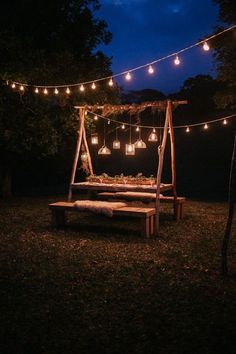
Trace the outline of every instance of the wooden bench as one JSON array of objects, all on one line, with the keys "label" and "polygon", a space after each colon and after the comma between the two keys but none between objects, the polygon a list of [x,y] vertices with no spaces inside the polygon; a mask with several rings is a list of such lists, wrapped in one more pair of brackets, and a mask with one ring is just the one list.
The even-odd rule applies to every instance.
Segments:
[{"label": "wooden bench", "polygon": [[[154,222],[155,208],[145,208],[131,207],[127,206],[117,209],[113,210],[113,217],[118,217],[118,216],[135,218],[140,219],[140,223],[141,233],[142,236],[149,237],[153,236],[154,232]],[[75,207],[73,202],[57,202],[55,203],[49,204],[49,209],[51,210],[52,222],[52,227],[61,227],[65,226],[66,222],[66,217],[65,212],[72,212],[70,211],[78,212],[82,212]],[[91,202],[96,203],[96,200]]]},{"label": "wooden bench", "polygon": [[[98,194],[98,199],[103,200],[117,200],[136,201],[140,201],[146,203],[155,202],[156,198],[156,194],[154,193],[141,193],[140,196],[132,194],[127,192],[123,193],[118,193],[104,192]],[[172,196],[165,196],[161,195],[160,197],[160,201],[162,202],[169,203],[173,203],[174,207],[174,217],[176,221],[177,221],[183,218],[183,206],[185,201],[185,197],[177,197],[176,199]]]}]

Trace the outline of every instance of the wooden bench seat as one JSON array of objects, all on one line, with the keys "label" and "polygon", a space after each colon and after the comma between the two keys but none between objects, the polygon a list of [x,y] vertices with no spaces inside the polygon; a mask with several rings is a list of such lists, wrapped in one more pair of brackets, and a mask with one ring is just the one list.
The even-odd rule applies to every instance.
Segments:
[{"label": "wooden bench seat", "polygon": [[[113,211],[113,218],[118,216],[136,218],[140,219],[140,223],[141,233],[142,236],[149,237],[153,236],[154,232],[154,222],[155,208],[149,208],[132,207],[126,206],[121,208],[115,209]],[[73,202],[57,202],[55,203],[49,204],[49,209],[51,210],[52,222],[52,227],[58,227],[65,226],[66,222],[66,217],[65,212],[71,212],[69,211],[78,212],[82,212],[75,207]],[[91,201],[91,203],[96,203],[96,201]]]},{"label": "wooden bench seat", "polygon": [[[140,193],[140,195],[127,192],[123,193],[116,192],[114,193],[108,192],[98,193],[98,199],[103,200],[117,200],[136,201],[140,201],[146,203],[155,202],[156,198],[156,194],[154,193]],[[168,196],[160,195],[160,201],[162,202],[169,203],[173,203],[174,207],[174,216],[176,221],[183,218],[183,205],[185,201],[185,197],[177,197],[176,199],[172,196]]]}]

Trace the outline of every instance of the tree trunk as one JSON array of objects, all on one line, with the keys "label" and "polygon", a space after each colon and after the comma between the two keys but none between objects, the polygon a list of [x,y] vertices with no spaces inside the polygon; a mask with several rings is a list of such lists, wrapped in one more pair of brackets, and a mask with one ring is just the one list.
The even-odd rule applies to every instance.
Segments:
[{"label": "tree trunk", "polygon": [[228,261],[227,256],[228,248],[232,231],[233,220],[234,214],[235,189],[236,169],[236,134],[235,132],[234,144],[231,163],[230,177],[229,188],[229,195],[228,218],[224,236],[222,245],[221,256],[222,254],[221,260],[222,274],[225,276],[229,275],[228,274]]},{"label": "tree trunk", "polygon": [[0,195],[4,198],[11,197],[12,195],[12,180],[11,169],[12,168],[8,167],[2,172],[0,180]]}]

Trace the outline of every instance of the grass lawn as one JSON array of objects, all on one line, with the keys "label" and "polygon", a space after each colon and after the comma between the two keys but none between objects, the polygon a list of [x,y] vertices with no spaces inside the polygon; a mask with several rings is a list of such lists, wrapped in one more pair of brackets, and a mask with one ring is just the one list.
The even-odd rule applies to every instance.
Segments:
[{"label": "grass lawn", "polygon": [[1,247],[0,260],[1,282],[0,293],[1,343],[0,354],[64,353],[79,354],[91,353],[118,354],[155,353],[160,354],[191,353],[212,354],[219,353],[236,354],[236,259],[235,255],[236,241],[234,236],[230,245],[229,263],[231,276],[227,279],[220,277],[220,249],[226,221],[227,207],[225,203],[186,201],[185,217],[179,224],[172,221],[170,214],[170,205],[163,206],[160,235],[156,240],[142,239],[135,221],[112,220],[101,216],[70,215],[70,226],[63,230],[54,230],[50,228],[50,215],[46,204],[62,198],[53,198],[18,198],[0,203],[0,243]]}]

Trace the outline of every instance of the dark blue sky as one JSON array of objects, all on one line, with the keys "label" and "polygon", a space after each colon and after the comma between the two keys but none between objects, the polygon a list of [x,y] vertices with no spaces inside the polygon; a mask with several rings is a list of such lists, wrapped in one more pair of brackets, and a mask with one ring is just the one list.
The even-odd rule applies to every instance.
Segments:
[{"label": "dark blue sky", "polygon": [[[212,4],[212,0],[100,0],[102,6],[99,12],[101,18],[105,19],[113,36],[113,40],[109,46],[102,47],[102,50],[108,55],[113,57],[113,63],[112,68],[114,73],[121,72],[153,60],[179,50],[191,44],[196,42],[203,37],[211,34],[217,23],[218,8]],[[205,52],[199,47],[191,50],[181,55],[181,65],[177,67],[173,64],[173,58],[158,64],[155,75],[151,76],[143,69],[134,73],[134,77],[131,82],[127,83],[123,78],[118,81],[125,89],[155,88],[165,93],[170,93],[178,90],[186,78],[200,74],[210,74],[214,76],[215,72],[211,53]]]}]

